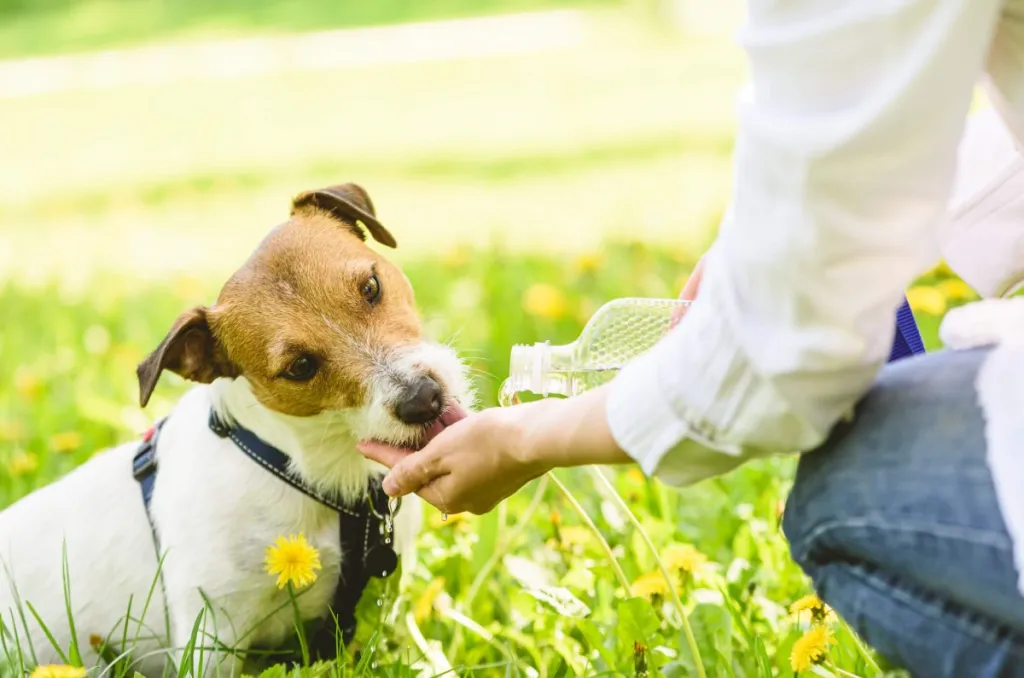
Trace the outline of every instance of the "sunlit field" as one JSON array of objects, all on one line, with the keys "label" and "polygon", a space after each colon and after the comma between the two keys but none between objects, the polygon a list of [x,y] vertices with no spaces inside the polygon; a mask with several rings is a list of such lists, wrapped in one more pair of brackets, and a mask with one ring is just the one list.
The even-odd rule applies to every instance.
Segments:
[{"label": "sunlit field", "polygon": [[[0,507],[55,479],[113,443],[132,440],[170,409],[188,385],[166,376],[146,411],[137,406],[136,364],[159,342],[177,313],[209,301],[270,228],[287,218],[290,198],[300,191],[353,180],[366,188],[399,245],[395,255],[414,285],[429,334],[458,348],[471,365],[483,406],[492,406],[514,343],[570,341],[601,303],[620,296],[674,297],[714,233],[729,195],[734,102],[745,68],[729,29],[699,32],[657,16],[652,3],[573,4],[548,46],[519,53],[205,79],[185,78],[158,85],[73,89],[0,99],[0,471]],[[383,609],[365,599],[359,638],[366,644],[361,660],[300,668],[301,675],[618,676],[881,676],[887,668],[817,601],[789,553],[778,525],[795,461],[776,458],[679,492],[627,469],[561,471],[532,483],[491,514],[442,516],[428,507],[419,543],[419,562]],[[150,40],[245,36],[284,26],[284,32],[465,14],[455,6],[411,14],[395,11],[322,25],[290,17],[283,2],[267,18],[205,23],[189,16],[140,26],[134,41],[117,32],[82,35],[64,18],[12,15],[12,25],[33,26],[53,38],[38,44],[1,42],[8,58],[58,51],[61,32],[76,49],[120,47]],[[940,265],[909,292],[930,347],[943,311],[974,297],[972,291]],[[18,648],[16,627],[36,621],[4,617],[0,633],[11,671],[32,670],[30,648]],[[92,675],[132,675],[129,662],[87,667]],[[807,652],[809,631],[832,638],[820,655]],[[542,3],[509,3],[488,11],[538,9]],[[92,0],[90,12],[115,11]]]}]

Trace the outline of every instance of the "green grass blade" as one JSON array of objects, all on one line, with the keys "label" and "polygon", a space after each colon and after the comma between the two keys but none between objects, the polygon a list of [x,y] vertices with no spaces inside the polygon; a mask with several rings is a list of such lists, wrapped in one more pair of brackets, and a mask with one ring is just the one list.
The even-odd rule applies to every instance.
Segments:
[{"label": "green grass blade", "polygon": [[78,643],[77,631],[75,626],[71,600],[71,593],[70,576],[66,540],[62,540],[62,580],[64,601],[70,632],[70,642],[68,656],[68,661],[72,666],[83,667],[83,662]]},{"label": "green grass blade", "polygon": [[55,638],[34,607],[30,602],[26,601],[26,606],[42,630],[44,634],[64,664],[69,664],[70,662],[68,657],[57,642]]}]

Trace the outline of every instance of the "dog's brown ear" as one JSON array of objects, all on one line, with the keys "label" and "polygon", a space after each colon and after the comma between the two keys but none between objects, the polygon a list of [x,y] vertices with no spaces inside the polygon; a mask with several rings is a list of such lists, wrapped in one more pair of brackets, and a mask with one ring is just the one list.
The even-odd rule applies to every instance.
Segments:
[{"label": "dog's brown ear", "polygon": [[237,373],[210,331],[206,307],[195,307],[183,313],[176,319],[167,335],[156,349],[138,365],[137,372],[140,391],[140,403],[142,407],[146,406],[163,370],[167,369],[189,380],[202,383],[209,383],[220,376],[233,376]]},{"label": "dog's brown ear", "polygon": [[292,214],[304,207],[314,207],[327,211],[347,225],[361,238],[365,240],[365,235],[359,227],[360,222],[377,242],[392,248],[397,247],[397,242],[390,232],[377,220],[375,210],[369,195],[362,187],[352,183],[347,183],[316,190],[304,192],[295,197],[292,202]]}]

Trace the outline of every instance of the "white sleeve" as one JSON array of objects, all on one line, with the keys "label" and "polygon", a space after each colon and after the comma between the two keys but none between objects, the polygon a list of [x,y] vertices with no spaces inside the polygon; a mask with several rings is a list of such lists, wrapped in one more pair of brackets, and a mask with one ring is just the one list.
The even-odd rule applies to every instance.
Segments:
[{"label": "white sleeve", "polygon": [[613,383],[608,402],[608,420],[616,442],[648,472],[674,484],[686,484],[722,472],[753,456],[808,450],[818,445],[868,388],[891,350],[895,313],[907,284],[939,258],[938,232],[945,217],[956,164],[956,154],[975,83],[981,73],[1000,6],[999,0],[862,0],[850,4],[815,0],[753,0],[742,41],[750,59],[751,85],[741,108],[731,207],[706,266],[700,295],[680,325],[652,350],[624,368]]},{"label": "white sleeve", "polygon": [[955,187],[950,204],[950,218],[942,233],[942,253],[949,266],[983,297],[998,297],[1010,292],[1024,281],[1024,157],[1015,139],[994,108],[971,116],[958,155],[959,160]]}]

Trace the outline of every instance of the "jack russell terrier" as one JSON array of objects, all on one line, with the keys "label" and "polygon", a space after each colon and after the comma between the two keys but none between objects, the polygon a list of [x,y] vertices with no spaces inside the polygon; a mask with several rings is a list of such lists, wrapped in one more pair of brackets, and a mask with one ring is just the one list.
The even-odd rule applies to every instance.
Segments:
[{"label": "jack russell terrier", "polygon": [[[420,505],[407,499],[394,518],[394,544],[385,533],[387,498],[379,487],[384,468],[365,459],[355,448],[364,439],[419,447],[466,414],[472,398],[465,367],[450,348],[424,340],[409,281],[397,267],[365,244],[364,228],[378,243],[395,248],[396,241],[377,219],[369,195],[357,185],[346,184],[300,194],[293,200],[290,220],[274,229],[224,286],[214,306],[188,309],[175,320],[163,341],[138,367],[141,406],[146,405],[164,369],[197,383],[144,439],[107,450],[60,480],[29,495],[0,513],[0,611],[8,631],[19,630],[26,662],[49,663],[61,661],[27,604],[31,605],[65,653],[75,633],[87,665],[100,659],[89,654],[89,637],[121,639],[131,601],[130,637],[144,638],[130,649],[134,669],[159,676],[165,664],[167,638],[178,661],[201,612],[221,651],[205,657],[204,672],[216,666],[223,675],[239,675],[246,650],[280,646],[295,634],[295,610],[264,567],[265,550],[278,536],[302,533],[319,552],[322,568],[316,581],[296,598],[302,620],[324,623],[308,640],[313,657],[330,655],[353,638],[355,605],[371,577],[389,576],[401,555],[407,568],[421,520]],[[68,619],[61,577],[66,554],[74,631]],[[145,619],[138,619],[148,595],[153,595]]]}]

